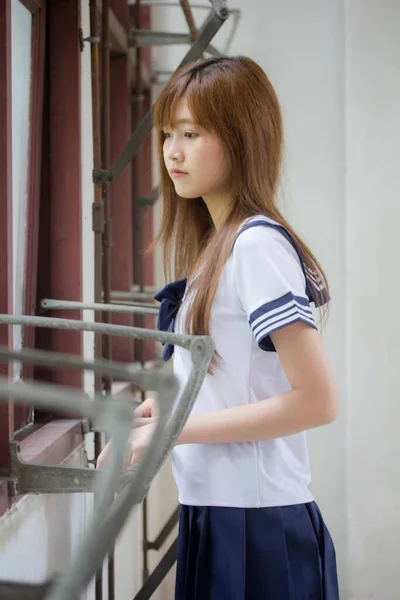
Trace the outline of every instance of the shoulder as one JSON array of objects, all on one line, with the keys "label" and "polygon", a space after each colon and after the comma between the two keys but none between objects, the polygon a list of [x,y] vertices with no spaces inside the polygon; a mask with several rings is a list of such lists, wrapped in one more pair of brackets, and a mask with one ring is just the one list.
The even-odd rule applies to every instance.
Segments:
[{"label": "shoulder", "polygon": [[294,261],[300,266],[299,254],[295,245],[291,239],[287,231],[280,225],[274,221],[263,216],[258,216],[247,220],[239,227],[233,248],[233,254],[235,258],[258,256],[262,255],[267,258],[274,260],[281,258]]}]

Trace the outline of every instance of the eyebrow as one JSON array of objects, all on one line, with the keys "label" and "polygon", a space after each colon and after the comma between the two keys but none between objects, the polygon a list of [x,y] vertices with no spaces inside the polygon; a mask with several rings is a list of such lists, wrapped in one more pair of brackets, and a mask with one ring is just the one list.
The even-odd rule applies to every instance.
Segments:
[{"label": "eyebrow", "polygon": [[175,125],[184,124],[190,124],[194,125],[196,123],[190,119],[186,118],[182,118],[175,121],[174,122]]}]

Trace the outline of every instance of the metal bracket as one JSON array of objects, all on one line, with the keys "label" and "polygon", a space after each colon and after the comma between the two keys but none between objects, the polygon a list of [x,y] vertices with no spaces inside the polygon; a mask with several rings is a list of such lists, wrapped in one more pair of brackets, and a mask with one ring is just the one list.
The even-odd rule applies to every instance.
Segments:
[{"label": "metal bracket", "polygon": [[94,488],[96,473],[95,469],[65,467],[58,465],[52,466],[37,464],[27,463],[21,460],[19,452],[20,446],[18,442],[12,441],[10,444],[10,455],[11,469],[7,479],[9,492],[11,496],[17,496],[23,494],[32,493],[36,494],[43,493],[50,493],[54,494],[92,492]]},{"label": "metal bracket", "polygon": [[110,183],[113,179],[113,175],[111,171],[109,170],[94,169],[92,173],[92,179],[94,184],[103,183]]},{"label": "metal bracket", "polygon": [[104,201],[94,202],[92,205],[92,231],[97,232],[104,233],[104,220],[105,222],[104,213]]},{"label": "metal bracket", "polygon": [[98,44],[101,42],[101,38],[98,36],[89,36],[85,38],[83,38],[83,42],[87,42],[91,44]]}]

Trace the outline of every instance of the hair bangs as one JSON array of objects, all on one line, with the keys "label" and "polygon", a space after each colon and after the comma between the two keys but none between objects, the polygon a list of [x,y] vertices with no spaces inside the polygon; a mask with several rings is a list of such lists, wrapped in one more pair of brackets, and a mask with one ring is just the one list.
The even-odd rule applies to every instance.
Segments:
[{"label": "hair bangs", "polygon": [[188,107],[193,119],[194,123],[209,131],[217,132],[216,120],[213,114],[213,106],[215,102],[215,95],[212,85],[208,85],[205,81],[201,81],[201,77],[197,74],[192,79],[188,85],[186,90],[185,97]]},{"label": "hair bangs", "polygon": [[180,102],[185,99],[193,119],[194,123],[208,130],[213,131],[217,131],[217,119],[215,114],[215,91],[212,78],[208,77],[206,78],[202,77],[200,72],[189,70],[185,70],[182,74],[166,85],[157,101],[154,114],[154,126],[161,133],[163,129],[173,129],[175,125],[175,116]]},{"label": "hair bangs", "polygon": [[154,127],[161,133],[163,129],[173,127],[176,112],[179,104],[185,95],[186,87],[182,81],[178,80],[173,82],[174,83],[169,82],[162,91],[155,105],[154,113],[153,117]]}]

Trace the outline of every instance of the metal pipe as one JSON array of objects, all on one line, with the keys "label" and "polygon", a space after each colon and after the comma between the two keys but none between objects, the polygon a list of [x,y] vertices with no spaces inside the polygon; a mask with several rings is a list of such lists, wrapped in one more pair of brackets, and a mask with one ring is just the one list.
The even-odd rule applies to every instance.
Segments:
[{"label": "metal pipe", "polygon": [[[125,521],[133,506],[141,502],[147,492],[149,486],[174,445],[192,409],[199,390],[209,367],[213,351],[213,344],[209,338],[197,338],[191,346],[191,359],[196,368],[192,370],[185,390],[181,396],[172,418],[164,430],[164,434],[159,436],[164,443],[160,447],[160,451],[146,456],[141,464],[141,478],[137,473],[136,484],[124,487],[114,502],[104,522],[99,528],[99,535],[101,535],[104,546],[109,547],[114,543]],[[90,582],[91,572],[90,568],[94,564],[98,564],[102,557],[102,548],[99,543],[90,548],[87,557],[87,561],[92,561],[86,565],[85,583]],[[188,401],[187,393],[190,388],[192,395]],[[158,426],[153,438],[159,435]],[[164,400],[160,405],[168,405]],[[135,472],[135,468],[131,468],[130,472]],[[129,468],[125,473],[128,477]]]},{"label": "metal pipe", "polygon": [[[150,295],[152,294],[152,295],[156,294],[159,290],[159,287],[149,285],[145,285],[144,288],[144,293],[146,293]],[[131,291],[134,292],[139,292],[139,287],[135,284],[134,283],[131,287]]]},{"label": "metal pipe", "polygon": [[83,310],[101,310],[105,312],[118,313],[146,314],[153,315],[158,315],[159,309],[155,306],[144,306],[139,304],[130,306],[124,305],[94,303],[87,303],[57,300],[43,299],[41,302],[41,307],[46,309],[57,310],[72,310],[76,309]]},{"label": "metal pipe", "polygon": [[[101,157],[101,136],[100,113],[100,74],[99,51],[99,30],[98,21],[97,0],[90,0],[90,18],[91,36],[94,41],[91,45],[92,100],[93,146],[93,159],[94,169],[100,168],[102,164]],[[92,208],[92,226],[94,233],[94,298],[96,304],[101,302],[103,287],[103,247],[104,225],[104,207],[102,191],[99,185],[94,185],[94,202]],[[94,354],[96,358],[103,354],[103,343],[102,336],[94,335]],[[97,573],[95,579],[95,594],[96,600],[102,600],[102,573]],[[102,443],[101,433],[94,432],[94,454],[95,460],[100,455]],[[101,390],[102,384],[101,378],[95,374],[94,385],[96,391]],[[102,321],[102,314],[98,313],[94,315],[96,321]]]},{"label": "metal pipe", "polygon": [[152,572],[148,580],[135,596],[133,600],[148,600],[154,597],[153,595],[176,561],[178,546],[178,539],[176,538],[172,543],[158,564]]},{"label": "metal pipe", "polygon": [[136,306],[139,304],[140,307],[147,309],[152,309],[156,308],[158,311],[158,308],[153,304],[146,303],[142,302],[138,303],[132,302],[128,300],[114,300],[113,298],[112,305],[112,306],[116,305],[125,306],[132,306],[130,305]]},{"label": "metal pipe", "polygon": [[197,27],[196,27],[191,8],[189,4],[188,0],[179,0],[180,4],[181,7],[191,34],[193,41],[197,39],[198,35]]},{"label": "metal pipe", "polygon": [[18,316],[6,314],[0,314],[0,324],[32,326],[68,330],[89,331],[104,334],[108,336],[113,335],[144,340],[149,340],[176,345],[189,350],[193,341],[197,339],[208,339],[207,336],[193,336],[182,334],[171,333],[157,330],[145,329],[127,326],[92,322],[48,317],[41,317],[26,315],[22,315]]},{"label": "metal pipe", "polygon": [[[103,169],[108,169],[110,165],[110,54],[109,21],[110,0],[102,0],[102,84],[101,88],[102,94],[101,118],[102,125],[101,129],[102,155],[102,165]],[[102,196],[104,207],[104,213],[105,227],[103,235],[103,299],[106,304],[110,304],[111,278],[111,217],[109,188],[104,182],[102,185]],[[111,359],[111,339],[107,336],[103,336],[102,351],[102,356],[107,359]],[[103,312],[103,323],[110,323],[109,313]],[[109,391],[112,383],[108,380],[104,380],[104,390]]]},{"label": "metal pipe", "polygon": [[[110,55],[109,22],[110,0],[102,0],[102,114],[102,134],[101,138],[102,144],[102,165],[103,169],[108,169],[110,165]],[[105,226],[103,234],[103,299],[106,304],[110,304],[111,278],[111,238],[112,234],[111,225],[110,194],[109,188],[107,184],[103,182],[102,187],[102,196],[104,207],[104,222]],[[108,565],[108,590],[109,600],[114,600],[114,578],[113,555],[109,558]],[[102,357],[109,360],[111,359],[111,340],[109,336],[102,336]],[[103,388],[107,394],[111,389],[111,379],[103,379]],[[110,323],[110,313],[103,311],[101,320],[105,323]],[[102,577],[102,573],[99,573],[98,577]]]},{"label": "metal pipe", "polygon": [[[112,455],[110,459],[110,468],[97,479],[102,482],[102,486],[98,490],[99,494],[95,512],[92,519],[92,523],[90,528],[89,543],[96,533],[97,527],[104,520],[109,506],[113,499],[120,474],[120,466],[123,460],[125,448],[131,431],[131,409],[124,403],[113,397],[112,410],[108,402],[94,403],[86,398],[84,394],[75,392],[70,389],[47,385],[29,384],[18,386],[3,378],[0,382],[0,395],[2,399],[11,398],[18,402],[29,402],[37,406],[72,410],[76,413],[92,420],[99,420],[101,412],[106,413],[106,418],[100,419],[106,427],[113,439]],[[80,591],[81,587],[74,579],[79,579],[79,572],[83,569],[78,567],[78,573],[73,562],[74,572],[69,569],[66,575],[61,576],[61,581],[45,596],[50,600],[70,600],[73,596],[69,590]],[[89,545],[86,540],[82,545],[83,549]],[[84,561],[84,555],[82,551],[82,557]]]},{"label": "metal pipe", "polygon": [[[136,291],[132,292],[132,291],[128,292],[124,291],[111,291],[111,301],[118,300],[126,300],[130,301],[137,300],[149,300],[153,299],[154,295],[152,292],[145,292],[147,291],[142,292]],[[139,290],[139,286],[136,285],[135,288]]]},{"label": "metal pipe", "polygon": [[[67,572],[60,575],[46,596],[46,600],[70,600],[78,596],[84,586],[88,584],[94,571],[101,561],[107,550],[101,540],[101,530],[114,497],[120,475],[120,466],[123,461],[125,447],[131,432],[131,406],[117,398],[111,398],[94,403],[83,395],[68,389],[50,385],[28,384],[21,387],[4,378],[0,381],[0,396],[4,399],[11,398],[15,401],[26,402],[45,407],[54,407],[65,410],[66,407],[83,416],[101,424],[108,430],[113,440],[108,469],[97,472],[96,482],[102,483],[101,487],[96,486],[100,498],[93,516],[88,535],[81,543],[80,551],[76,556]],[[173,402],[173,396],[167,388],[163,390],[164,399],[159,404],[160,424],[157,424],[152,444],[146,452],[144,457],[137,469],[133,471],[129,488],[136,487],[143,489],[147,481],[146,471],[151,471],[152,464],[158,461],[161,447],[166,443],[157,439],[164,428]],[[132,504],[128,511],[124,511],[124,522],[130,511]],[[113,536],[115,542],[115,523],[113,523]],[[121,502],[119,506],[121,513]]]},{"label": "metal pipe", "polygon": [[[100,119],[100,76],[99,53],[99,45],[97,41],[99,38],[98,15],[97,10],[97,0],[90,0],[90,16],[91,36],[93,40],[91,44],[92,101],[93,141],[93,161],[95,169],[100,168],[101,164],[101,142]],[[104,209],[100,187],[98,185],[94,187],[93,223],[95,250],[94,292],[95,302],[100,302],[102,294],[102,236],[104,228]]]},{"label": "metal pipe", "polygon": [[[93,522],[90,531],[90,538],[84,541],[81,552],[76,558],[68,572],[60,577],[60,588],[56,583],[47,600],[68,600],[77,596],[79,591],[88,584],[94,573],[102,563],[108,548],[113,545],[133,506],[143,500],[151,482],[174,445],[192,409],[199,390],[209,367],[214,350],[212,340],[204,336],[184,336],[162,332],[144,331],[141,339],[152,339],[161,338],[170,343],[176,343],[190,350],[193,367],[179,401],[167,426],[162,421],[161,414],[165,411],[169,412],[174,401],[175,391],[164,385],[161,391],[166,396],[160,404],[160,421],[154,434],[154,443],[138,467],[132,467],[124,472],[125,485],[113,503],[106,518]],[[141,335],[132,328],[113,325],[39,317],[0,315],[0,323],[32,325],[65,329],[79,329],[108,334],[112,331],[120,335]],[[107,407],[112,418],[114,413],[115,399],[110,403],[105,399],[98,403],[89,402],[92,407]],[[13,393],[7,387],[7,394],[17,398],[18,392],[14,388],[19,387],[19,396],[24,393],[26,387],[14,386]],[[68,401],[72,397],[68,389]],[[40,393],[41,398],[45,398],[45,393]]]},{"label": "metal pipe", "polygon": [[179,69],[186,64],[196,61],[203,50],[207,48],[210,42],[219,30],[222,25],[229,16],[229,12],[224,1],[218,0],[217,2],[213,0],[212,2],[213,8],[204,23],[199,32],[198,37],[178,66]]},{"label": "metal pipe", "polygon": [[[158,7],[174,7],[178,8],[180,5],[179,1],[173,2],[165,2],[161,0],[141,0],[143,6]],[[190,3],[191,9],[201,9],[210,10],[210,1],[206,4]],[[136,0],[128,0],[128,5],[133,5]],[[238,12],[240,9],[229,9],[230,13],[234,11]]]},{"label": "metal pipe", "polygon": [[[140,293],[143,293],[145,276],[144,271],[143,253],[144,247],[144,213],[146,208],[137,202],[137,198],[142,196],[143,187],[142,176],[142,152],[139,151],[133,164],[132,175],[133,179],[132,184],[133,193],[132,200],[133,204],[132,208],[134,237],[133,241],[134,249],[134,280],[138,286]],[[143,51],[138,43],[135,49],[136,66],[135,79],[135,101],[132,105],[132,125],[136,128],[143,118],[143,91],[141,71],[141,65],[143,57]],[[147,554],[144,541],[147,540],[147,500],[145,497],[142,504],[142,527],[143,545],[142,552],[143,556],[142,575],[143,585],[148,577],[149,571],[148,567]],[[139,31],[141,27],[141,5],[140,0],[136,0],[135,5],[130,10],[131,20],[133,21],[135,28]],[[135,346],[135,357],[143,368],[145,360],[143,341],[138,341]],[[140,327],[144,326],[144,317],[137,314],[134,319],[135,326]],[[142,391],[141,396],[142,403],[145,399],[145,395]]]},{"label": "metal pipe", "polygon": [[[55,368],[87,370],[102,375],[119,379],[124,380],[141,389],[150,390],[161,389],[164,385],[169,386],[173,384],[174,376],[167,370],[162,371],[159,369],[132,369],[132,364],[120,363],[99,359],[94,362],[88,361],[69,354],[39,350],[12,350],[4,346],[0,346],[0,363],[14,360],[37,366],[47,366]],[[92,400],[102,402],[105,397],[101,394],[97,393]],[[138,402],[129,396],[132,408],[136,408]]]},{"label": "metal pipe", "polygon": [[[180,5],[182,9],[183,13],[191,35],[191,40],[196,41],[198,37],[198,31],[196,26],[191,8],[189,4],[188,0],[179,0]],[[202,60],[204,59],[204,55],[202,54],[198,57]]]},{"label": "metal pipe", "polygon": [[186,45],[191,43],[191,35],[184,33],[162,32],[157,32],[150,30],[142,30],[135,28],[129,29],[128,40],[129,46],[140,48],[169,45]]}]

